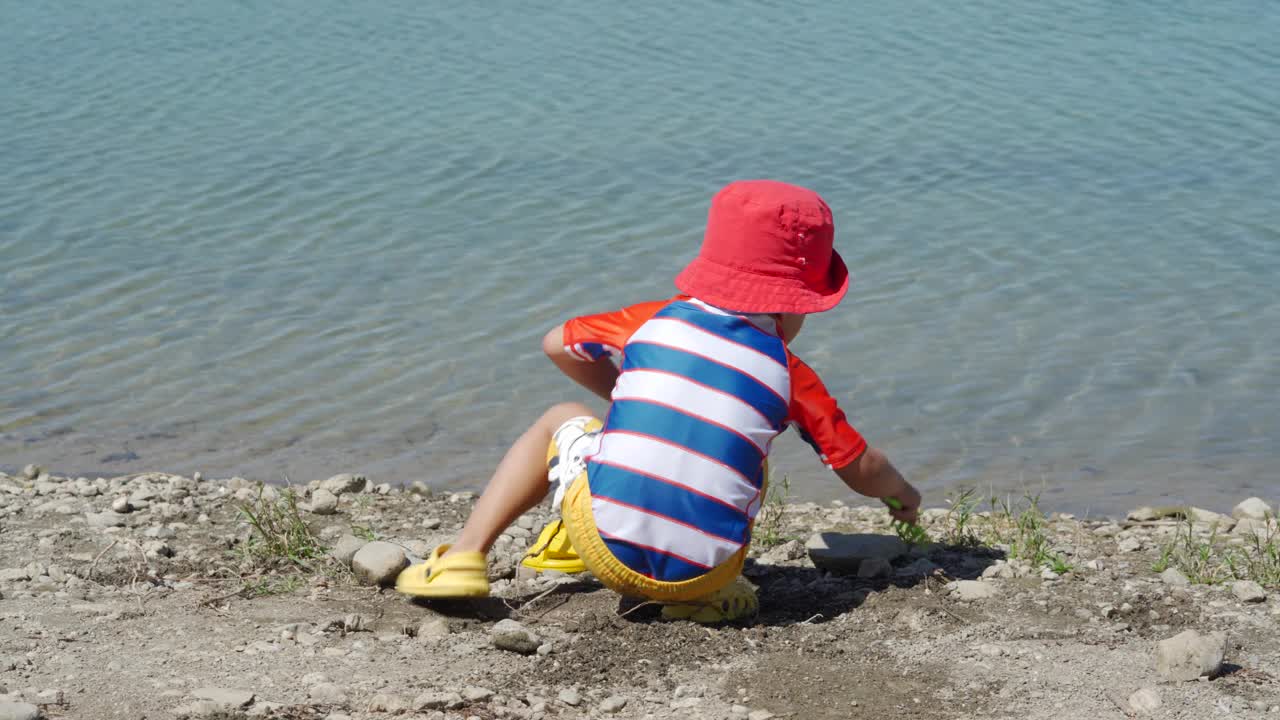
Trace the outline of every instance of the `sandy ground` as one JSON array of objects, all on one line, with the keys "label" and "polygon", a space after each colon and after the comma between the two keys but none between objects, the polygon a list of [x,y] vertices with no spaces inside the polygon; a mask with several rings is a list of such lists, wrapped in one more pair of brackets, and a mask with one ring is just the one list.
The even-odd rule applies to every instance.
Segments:
[{"label": "sandy ground", "polygon": [[[1054,549],[1072,568],[1061,575],[1003,559],[1003,549],[934,545],[913,549],[862,577],[816,568],[801,542],[815,533],[893,535],[882,508],[789,504],[771,530],[786,543],[754,550],[745,575],[760,588],[761,613],[751,621],[712,627],[660,620],[658,608],[624,601],[586,576],[526,577],[514,568],[548,511],[535,511],[510,530],[491,557],[495,597],[480,601],[422,604],[359,582],[340,559],[313,558],[306,569],[245,559],[253,534],[238,507],[258,494],[244,480],[200,480],[157,473],[109,479],[63,478],[35,472],[0,479],[0,720],[36,710],[45,718],[560,718],[1121,718],[1280,718],[1280,588],[1246,602],[1231,585],[1186,585],[1151,569],[1174,525],[1052,516],[1045,529]],[[454,534],[471,505],[470,493],[435,495],[366,484],[339,494],[336,508],[301,515],[328,545],[351,533],[392,543],[414,558]],[[1156,643],[1187,629],[1227,634],[1225,661],[1211,680],[1170,681],[1156,669]],[[491,630],[504,618],[520,623],[538,649],[528,654],[495,647]],[[947,515],[936,510],[927,517],[939,537]],[[1143,688],[1154,709],[1130,697]]]}]

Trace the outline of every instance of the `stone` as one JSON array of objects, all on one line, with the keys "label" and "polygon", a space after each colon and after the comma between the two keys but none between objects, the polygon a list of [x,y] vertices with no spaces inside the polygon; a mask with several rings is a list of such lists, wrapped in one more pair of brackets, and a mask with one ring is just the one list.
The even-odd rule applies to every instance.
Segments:
[{"label": "stone", "polygon": [[27,464],[22,471],[22,477],[27,480],[35,480],[44,473],[43,469],[39,466],[34,464]]},{"label": "stone", "polygon": [[996,597],[998,592],[995,586],[990,583],[970,580],[959,580],[947,585],[951,590],[951,595],[962,601],[977,601]]},{"label": "stone", "polygon": [[322,704],[341,705],[347,703],[347,696],[344,690],[339,686],[333,683],[321,683],[310,688],[308,695],[311,700]]},{"label": "stone", "polygon": [[312,493],[310,503],[305,507],[309,512],[319,515],[331,515],[337,513],[338,503],[338,499],[337,495],[323,488],[317,490]]},{"label": "stone", "polygon": [[330,548],[329,552],[330,556],[348,568],[352,566],[352,560],[355,555],[368,541],[358,538],[353,535],[348,533],[341,536],[335,544]]},{"label": "stone", "polygon": [[1251,497],[1241,502],[1234,507],[1232,511],[1232,517],[1238,520],[1244,519],[1259,520],[1265,520],[1274,515],[1271,506],[1261,499],[1256,497]]},{"label": "stone", "polygon": [[1159,709],[1162,705],[1162,701],[1160,696],[1156,689],[1152,688],[1143,688],[1136,691],[1129,696],[1128,701],[1131,710],[1140,714],[1149,714]]},{"label": "stone", "polygon": [[1226,651],[1227,639],[1225,633],[1215,633],[1208,635],[1202,635],[1194,630],[1187,630],[1173,637],[1159,642],[1156,651],[1156,669],[1166,679],[1174,681],[1191,681],[1203,676],[1213,676],[1220,670]]},{"label": "stone", "polygon": [[1160,578],[1163,583],[1175,587],[1188,587],[1191,583],[1184,573],[1175,568],[1168,568],[1160,574]]},{"label": "stone", "polygon": [[105,511],[100,513],[90,513],[86,514],[86,519],[90,527],[104,528],[123,527],[126,525],[126,520],[124,515],[113,511]]},{"label": "stone", "polygon": [[336,496],[338,495],[363,492],[367,482],[366,478],[362,475],[343,473],[331,477],[325,480],[320,484],[320,488]]},{"label": "stone", "polygon": [[604,713],[610,714],[618,712],[625,708],[628,702],[627,698],[619,695],[612,695],[601,702],[599,706],[599,710]]},{"label": "stone", "polygon": [[575,707],[581,704],[583,699],[580,693],[574,689],[567,689],[560,691],[557,697],[563,703],[568,706]]},{"label": "stone", "polygon": [[442,618],[435,618],[424,622],[417,627],[416,635],[419,639],[428,640],[433,640],[442,638],[448,636],[451,632],[450,626],[446,620]]},{"label": "stone", "polygon": [[486,688],[475,686],[467,686],[462,690],[461,694],[464,699],[469,702],[483,702],[491,699],[494,695],[494,691]]},{"label": "stone", "polygon": [[38,707],[29,703],[21,702],[0,701],[0,720],[38,720],[41,716],[40,711]]},{"label": "stone", "polygon": [[519,622],[509,619],[504,619],[494,625],[490,632],[491,641],[494,647],[505,650],[522,654],[531,654],[536,652],[541,642],[538,637]]},{"label": "stone", "polygon": [[[367,707],[370,712],[397,714],[407,713],[413,710],[413,702],[404,697],[390,693],[378,693],[371,698]],[[334,716],[330,715],[328,720],[331,720]]]},{"label": "stone", "polygon": [[862,578],[877,578],[886,576],[892,573],[893,568],[889,561],[882,558],[868,558],[861,561],[857,571],[857,577]]},{"label": "stone", "polygon": [[989,643],[984,643],[986,644],[979,645],[977,649],[980,654],[989,657],[997,657],[1005,655],[1006,651],[1001,647],[997,645]]},{"label": "stone", "polygon": [[408,566],[408,561],[402,548],[392,543],[381,541],[375,541],[366,544],[355,553],[352,559],[352,569],[357,578],[366,585],[387,586],[393,584],[399,573]]},{"label": "stone", "polygon": [[760,709],[749,712],[747,716],[748,720],[770,720],[775,717],[774,713],[767,710]]},{"label": "stone", "polygon": [[827,532],[815,534],[809,538],[805,545],[811,560],[816,567],[836,573],[852,574],[857,572],[863,560],[870,559],[879,559],[890,561],[907,553],[909,548],[905,542],[896,536],[873,534],[850,534]]},{"label": "stone", "polygon": [[1231,589],[1236,598],[1243,602],[1250,603],[1259,603],[1266,600],[1267,595],[1263,587],[1257,582],[1250,580],[1241,580],[1232,583]]},{"label": "stone", "polygon": [[113,500],[111,508],[114,512],[123,514],[130,512],[134,509],[130,502],[128,497],[124,496],[119,496]]},{"label": "stone", "polygon": [[806,552],[805,545],[798,540],[790,540],[775,547],[760,556],[759,561],[765,564],[776,565],[802,558]]},{"label": "stone", "polygon": [[1126,517],[1127,520],[1141,522],[1147,522],[1157,520],[1164,516],[1155,510],[1157,509],[1147,506],[1143,506],[1130,511]]},{"label": "stone", "polygon": [[414,701],[413,706],[416,711],[427,710],[434,710],[455,709],[465,704],[461,695],[456,692],[430,692],[419,695]]},{"label": "stone", "polygon": [[1188,514],[1194,523],[1201,523],[1216,526],[1220,532],[1228,532],[1234,527],[1236,520],[1230,516],[1199,508],[1193,507],[1189,509]]},{"label": "stone", "polygon": [[217,705],[222,711],[232,711],[244,709],[253,703],[255,697],[255,693],[246,690],[212,687],[202,687],[191,692],[191,696],[197,699],[211,702]]},{"label": "stone", "polygon": [[1120,540],[1117,546],[1119,551],[1123,553],[1128,553],[1137,552],[1141,550],[1143,546],[1140,539],[1133,537],[1127,537]]},{"label": "stone", "polygon": [[8,568],[0,570],[0,582],[19,582],[28,580],[31,576],[27,568]]}]

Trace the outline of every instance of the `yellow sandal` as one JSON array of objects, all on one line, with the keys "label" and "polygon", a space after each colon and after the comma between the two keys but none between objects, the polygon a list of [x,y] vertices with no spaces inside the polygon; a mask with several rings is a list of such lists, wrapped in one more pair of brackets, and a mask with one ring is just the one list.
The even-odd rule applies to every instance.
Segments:
[{"label": "yellow sandal", "polygon": [[485,554],[478,552],[458,552],[442,557],[452,546],[444,544],[437,547],[425,562],[407,568],[398,575],[395,588],[399,592],[416,597],[433,598],[487,597],[490,589],[487,574],[487,560]]},{"label": "yellow sandal", "polygon": [[753,617],[758,611],[758,599],[755,588],[740,576],[735,582],[713,593],[685,603],[676,603],[665,605],[662,611],[662,618],[669,620],[678,620],[685,619],[705,624],[734,621]]},{"label": "yellow sandal", "polygon": [[586,565],[572,545],[566,528],[562,520],[555,520],[544,527],[537,540],[527,552],[522,562],[524,566],[539,571],[553,570],[569,574],[581,573],[587,570]]}]

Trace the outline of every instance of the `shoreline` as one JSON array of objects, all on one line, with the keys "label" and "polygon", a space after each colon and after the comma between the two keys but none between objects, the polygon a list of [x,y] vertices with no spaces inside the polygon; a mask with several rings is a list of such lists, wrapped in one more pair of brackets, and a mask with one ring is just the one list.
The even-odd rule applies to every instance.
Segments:
[{"label": "shoreline", "polygon": [[[1254,566],[1255,581],[1224,577],[1220,567],[1177,551],[1210,547],[1210,559],[1239,562],[1251,546],[1280,549],[1280,531],[1264,501],[1246,501],[1222,514],[1196,509],[1171,518],[1172,508],[1136,509],[1124,519],[1080,518],[1017,503],[993,512],[957,504],[925,510],[922,521],[933,542],[909,547],[897,538],[879,506],[768,501],[760,514],[745,576],[760,589],[761,613],[749,622],[716,626],[658,620],[656,607],[624,603],[589,577],[525,573],[518,560],[551,514],[545,504],[523,516],[500,539],[490,557],[492,599],[415,604],[375,583],[455,534],[476,496],[471,492],[433,492],[420,482],[401,489],[347,473],[289,488],[156,472],[98,479],[61,477],[33,468],[0,476],[0,718],[15,707],[48,718],[266,718],[328,720],[605,717],[739,720],[777,718],[1200,717],[1280,717],[1280,564]],[[1194,653],[1168,644],[1187,630],[1200,633]],[[1213,668],[1187,670],[1188,657],[1209,648]]]}]

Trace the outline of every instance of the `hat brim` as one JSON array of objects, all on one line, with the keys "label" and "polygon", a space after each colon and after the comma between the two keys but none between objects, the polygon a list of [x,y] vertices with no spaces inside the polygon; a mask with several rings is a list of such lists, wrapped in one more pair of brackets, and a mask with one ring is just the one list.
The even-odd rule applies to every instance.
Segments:
[{"label": "hat brim", "polygon": [[709,261],[698,256],[675,277],[675,285],[681,292],[723,309],[745,313],[788,313],[805,314],[823,312],[839,304],[847,292],[850,280],[846,265],[838,253],[833,250],[824,288],[816,288],[806,283],[802,279],[759,274]]}]

